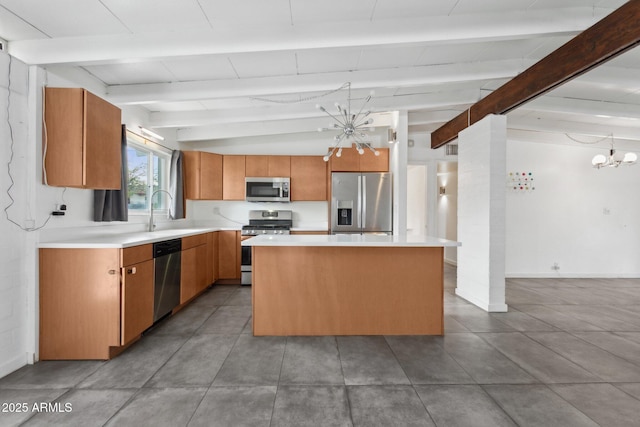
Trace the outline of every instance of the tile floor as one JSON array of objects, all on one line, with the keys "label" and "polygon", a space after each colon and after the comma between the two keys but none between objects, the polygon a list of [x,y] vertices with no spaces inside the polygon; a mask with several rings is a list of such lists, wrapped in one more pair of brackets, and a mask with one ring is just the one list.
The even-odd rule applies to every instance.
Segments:
[{"label": "tile floor", "polygon": [[[139,342],[113,361],[41,362],[21,369],[0,380],[0,403],[27,403],[28,412],[0,412],[0,426],[205,426],[528,426],[640,426],[640,279],[509,279],[507,289],[508,313],[487,314],[454,295],[455,269],[446,267],[445,337],[399,336],[339,337],[252,337],[250,326],[250,289],[233,286],[215,286],[194,303],[152,330]],[[33,412],[33,403],[58,403],[59,412]],[[72,412],[62,412],[69,403]]]}]

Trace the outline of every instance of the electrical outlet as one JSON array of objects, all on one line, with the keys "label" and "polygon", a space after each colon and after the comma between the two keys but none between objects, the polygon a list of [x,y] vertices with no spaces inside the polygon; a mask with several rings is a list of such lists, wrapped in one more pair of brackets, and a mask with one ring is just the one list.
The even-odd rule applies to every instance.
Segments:
[{"label": "electrical outlet", "polygon": [[559,271],[560,267],[556,261],[551,267],[551,269],[555,271]]}]

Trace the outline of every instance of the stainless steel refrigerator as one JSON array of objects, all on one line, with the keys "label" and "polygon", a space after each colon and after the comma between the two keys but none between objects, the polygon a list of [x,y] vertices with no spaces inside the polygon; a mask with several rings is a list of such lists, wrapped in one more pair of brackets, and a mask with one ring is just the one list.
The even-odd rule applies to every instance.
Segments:
[{"label": "stainless steel refrigerator", "polygon": [[331,234],[352,234],[369,233],[392,234],[392,175],[388,173],[368,173],[341,172],[332,174],[331,201]]}]

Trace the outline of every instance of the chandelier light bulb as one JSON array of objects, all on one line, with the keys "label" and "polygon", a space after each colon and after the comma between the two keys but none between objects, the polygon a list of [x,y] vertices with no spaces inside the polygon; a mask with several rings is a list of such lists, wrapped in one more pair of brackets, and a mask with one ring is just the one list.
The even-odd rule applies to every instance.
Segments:
[{"label": "chandelier light bulb", "polygon": [[376,150],[375,152],[374,150],[374,155],[376,156],[380,156],[380,152]]},{"label": "chandelier light bulb", "polygon": [[323,159],[326,163],[327,162],[329,161],[329,156],[330,158],[329,154],[328,154],[324,156]]},{"label": "chandelier light bulb", "polygon": [[336,157],[341,157],[342,153],[342,147],[340,147],[336,153]]},{"label": "chandelier light bulb", "polygon": [[626,164],[632,164],[636,162],[638,157],[636,153],[630,152],[629,152],[624,155],[623,162]]},{"label": "chandelier light bulb", "polygon": [[607,160],[606,156],[602,154],[597,154],[599,155],[594,156],[592,160],[592,165],[596,167],[600,167],[606,163],[608,161]]}]

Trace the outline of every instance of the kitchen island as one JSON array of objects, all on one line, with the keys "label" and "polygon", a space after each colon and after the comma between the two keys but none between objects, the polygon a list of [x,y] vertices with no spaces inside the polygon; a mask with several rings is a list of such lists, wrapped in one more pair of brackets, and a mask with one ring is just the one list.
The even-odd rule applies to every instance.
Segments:
[{"label": "kitchen island", "polygon": [[342,235],[276,235],[272,236],[259,236],[243,241],[242,245],[252,247],[253,276],[252,280],[253,332],[256,336],[324,335],[443,335],[443,268],[444,246],[460,246],[457,242],[426,236]]}]

